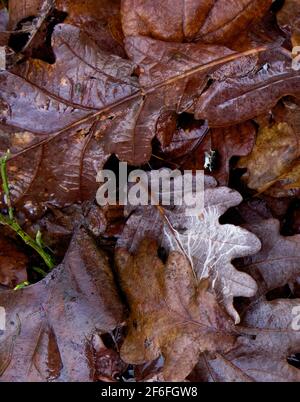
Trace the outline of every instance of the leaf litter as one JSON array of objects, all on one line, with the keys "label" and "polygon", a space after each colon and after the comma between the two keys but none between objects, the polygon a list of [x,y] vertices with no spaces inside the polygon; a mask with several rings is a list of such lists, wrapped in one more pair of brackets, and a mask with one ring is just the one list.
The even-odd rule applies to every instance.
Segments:
[{"label": "leaf litter", "polygon": [[[10,150],[6,179],[2,176],[0,282],[0,306],[6,309],[8,326],[0,335],[0,381],[125,381],[129,372],[133,381],[251,381],[299,381],[300,332],[295,312],[299,306],[299,195],[299,112],[300,78],[296,64],[300,27],[298,0],[273,1],[227,1],[181,0],[161,2],[145,0],[81,1],[10,0],[7,8],[0,6],[0,45],[6,54],[6,69],[0,70],[0,148],[2,157]],[[103,168],[117,170],[119,160],[149,172],[165,168],[205,170],[204,210],[198,217],[185,216],[185,206],[101,207],[95,203],[97,173]],[[38,250],[55,257],[55,266],[50,273]],[[19,239],[32,239],[31,248]]]}]

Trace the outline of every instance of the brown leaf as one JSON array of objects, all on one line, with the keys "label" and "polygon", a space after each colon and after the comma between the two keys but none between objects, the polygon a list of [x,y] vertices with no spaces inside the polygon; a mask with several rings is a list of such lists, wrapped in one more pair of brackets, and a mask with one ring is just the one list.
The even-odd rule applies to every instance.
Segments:
[{"label": "brown leaf", "polygon": [[[112,128],[105,137],[105,128],[100,129],[102,122],[98,120],[99,111],[104,109],[135,93],[139,88],[138,83],[130,76],[134,68],[131,63],[115,56],[110,56],[98,49],[97,45],[80,32],[78,28],[67,25],[59,25],[56,30],[52,39],[56,54],[56,62],[53,66],[35,59],[19,66],[12,72],[3,72],[0,77],[3,132],[1,144],[2,152],[10,148],[13,153],[20,153],[18,157],[10,162],[9,171],[11,175],[12,193],[15,201],[28,207],[34,216],[34,209],[43,207],[43,203],[48,202],[56,206],[65,206],[78,201],[93,198],[97,188],[96,174],[101,169],[111,153],[123,148],[119,156],[129,156],[133,145],[129,125],[126,131],[126,124],[132,125],[131,118],[137,106],[127,115],[127,122],[121,120],[129,105],[124,105],[123,110],[115,113],[119,118],[119,124],[108,120],[107,125],[115,125],[115,137]],[[78,126],[71,131],[72,124],[79,122]],[[110,118],[114,120],[115,114],[111,114]]]},{"label": "brown leaf", "polygon": [[[100,0],[54,0],[55,7],[58,11],[66,13],[64,22],[78,27],[92,38],[102,50],[124,57],[125,53],[123,45],[123,35],[121,23],[120,6],[120,0]],[[40,13],[40,8],[44,0],[10,0],[10,20],[9,25],[11,30],[16,28],[19,23],[33,17],[38,17]]]},{"label": "brown leaf", "polygon": [[0,381],[45,381],[49,380],[68,381],[88,381],[92,380],[86,352],[87,344],[95,332],[103,333],[114,329],[122,319],[122,306],[119,300],[107,256],[97,248],[93,241],[84,230],[79,230],[75,235],[63,263],[59,266],[41,282],[16,292],[6,291],[0,293],[0,305],[5,308],[7,320],[6,330],[0,334]]},{"label": "brown leaf", "polygon": [[216,179],[220,185],[228,185],[230,169],[230,161],[232,157],[248,155],[251,151],[255,143],[256,133],[255,126],[250,122],[246,122],[242,124],[230,127],[211,129],[197,150],[190,155],[182,166],[182,168],[187,169],[199,170],[203,169],[205,160],[205,153],[213,149],[216,153],[216,162],[215,167],[210,174]]},{"label": "brown leaf", "polygon": [[198,364],[197,368],[189,378],[192,381],[217,382],[300,382],[300,371],[296,368],[288,364],[287,358],[293,354],[299,352],[300,344],[300,331],[292,329],[292,323],[295,318],[293,312],[293,308],[299,308],[300,302],[299,298],[294,300],[277,300],[270,302],[264,301],[251,305],[246,313],[241,326],[236,329],[243,335],[238,338],[235,348],[227,353],[219,354],[203,354]]},{"label": "brown leaf", "polygon": [[16,25],[21,21],[26,19],[30,17],[37,16],[39,12],[41,6],[44,0],[10,0],[9,3],[9,28],[12,29],[16,28]]},{"label": "brown leaf", "polygon": [[251,22],[260,18],[266,13],[272,2],[271,0],[256,1],[242,0],[238,2],[225,0],[166,0],[162,8],[161,1],[157,0],[124,0],[122,3],[122,17],[123,29],[126,36],[134,36],[138,35],[149,36],[161,40],[179,42],[190,41],[196,38],[203,42],[210,43],[224,43],[233,36],[246,29]]},{"label": "brown leaf", "polygon": [[[122,160],[134,165],[144,164],[151,157],[151,141],[155,134],[157,121],[162,113],[169,110],[181,113],[192,106],[208,82],[207,70],[214,70],[219,78],[240,75],[242,66],[252,69],[257,58],[242,57],[242,53],[234,54],[228,49],[220,46],[188,45],[163,43],[144,38],[127,38],[127,45],[143,72],[140,77],[141,88],[133,74],[135,66],[128,61],[101,51],[98,46],[76,27],[62,24],[56,27],[52,39],[57,61],[53,66],[33,59],[16,67],[13,71],[0,74],[2,121],[5,132],[1,145],[3,152],[10,148],[15,155],[10,162],[10,171],[12,179],[12,193],[16,202],[34,210],[38,206],[43,209],[45,202],[60,207],[94,197],[97,186],[95,179],[96,174],[103,166],[110,154],[114,153]],[[154,59],[158,73],[150,65]],[[195,60],[190,58],[190,53],[200,57]],[[218,68],[231,59],[229,65]],[[58,147],[64,151],[57,154]],[[146,60],[143,52],[147,52]],[[258,50],[250,51],[255,54]]]},{"label": "brown leaf", "polygon": [[165,266],[157,255],[157,245],[155,241],[145,239],[141,244],[136,255],[132,256],[124,249],[118,250],[116,254],[116,261],[122,288],[126,295],[130,307],[129,332],[121,348],[121,358],[129,363],[138,364],[154,360],[162,354],[165,360],[164,367],[164,379],[168,381],[183,381],[197,362],[200,352],[207,351],[226,350],[231,347],[235,340],[233,327],[229,319],[218,305],[213,295],[206,290],[205,284],[196,282],[189,263],[182,254],[175,252],[170,254]]},{"label": "brown leaf", "polygon": [[238,167],[243,168],[247,168],[247,172],[244,177],[248,187],[275,197],[282,197],[294,195],[299,192],[300,180],[300,169],[299,165],[300,149],[299,145],[300,131],[300,110],[297,104],[292,103],[285,106],[285,112],[281,113],[275,110],[275,122],[270,126],[262,126],[259,131],[253,152],[248,156],[240,159]]},{"label": "brown leaf", "polygon": [[27,280],[27,274],[28,258],[23,252],[19,251],[15,244],[7,239],[3,236],[0,236],[0,285],[6,286],[10,288],[14,288],[18,284],[23,282]]},{"label": "brown leaf", "polygon": [[119,379],[123,372],[125,372],[128,366],[126,363],[121,360],[119,353],[112,349],[107,348],[104,344],[101,338],[98,334],[95,334],[90,342],[87,346],[87,353],[93,376],[93,381],[110,382],[115,382]]},{"label": "brown leaf", "polygon": [[[286,95],[300,96],[299,73],[292,69],[292,57],[288,52],[281,50],[267,50],[257,60],[258,50],[252,49],[252,58],[247,51],[248,57],[241,57],[246,53],[241,53],[238,61],[229,61],[235,55],[227,47],[209,45],[181,44],[168,43],[138,36],[140,37],[126,37],[126,50],[129,56],[140,68],[140,80],[141,86],[153,92],[155,85],[157,98],[159,94],[158,88],[166,87],[167,93],[164,99],[164,108],[174,110],[178,113],[187,112],[194,113],[196,119],[208,120],[210,127],[220,127],[232,125],[251,119],[260,114],[264,113],[274,106],[280,98]],[[226,57],[227,63],[220,66],[221,62],[216,55]],[[203,68],[199,67],[199,60],[202,60]]]},{"label": "brown leaf", "polygon": [[300,4],[299,0],[285,0],[284,4],[282,8],[277,15],[277,19],[280,26],[283,30],[287,30],[292,36],[292,42],[293,46],[300,46]]},{"label": "brown leaf", "polygon": [[219,127],[233,125],[251,119],[271,109],[283,96],[292,95],[299,98],[300,94],[300,73],[292,69],[292,59],[288,52],[279,49],[275,51],[271,50],[262,55],[258,63],[259,67],[255,68],[247,74],[245,71],[235,78],[229,77],[219,82],[217,78],[202,95],[195,105],[195,117],[198,119],[207,119],[211,127]]},{"label": "brown leaf", "polygon": [[66,12],[68,15],[64,22],[78,27],[94,40],[101,49],[108,52],[125,58],[126,54],[124,50],[123,41],[123,33],[121,23],[120,4],[120,0],[68,0],[56,0],[56,6],[58,10]]},{"label": "brown leaf", "polygon": [[151,206],[137,208],[130,216],[127,222],[122,235],[118,240],[118,246],[135,252],[143,238],[148,237],[154,238],[168,251],[176,251],[183,252],[192,264],[194,270],[199,280],[208,278],[213,290],[230,315],[238,323],[240,319],[238,314],[233,305],[233,298],[238,296],[251,297],[255,295],[257,288],[255,281],[249,276],[236,270],[231,263],[231,259],[256,253],[260,248],[260,243],[256,236],[239,227],[231,225],[220,225],[219,219],[229,208],[239,204],[242,200],[240,194],[226,187],[215,188],[216,182],[210,177],[207,181],[204,194],[199,192],[198,197],[204,197],[204,210],[200,216],[186,216],[184,208],[179,207],[169,210],[164,208],[162,216],[161,209]]},{"label": "brown leaf", "polygon": [[177,127],[170,132],[171,141],[165,141],[167,131],[162,128],[162,132],[157,132],[156,136],[161,145],[158,150],[159,157],[161,157],[165,162],[169,162],[179,167],[183,166],[187,158],[191,158],[194,153],[197,153],[201,145],[205,140],[208,135],[208,126],[201,121],[192,120],[187,122],[187,124],[181,124],[180,127]]},{"label": "brown leaf", "polygon": [[286,285],[290,282],[293,283],[300,274],[300,235],[291,236],[285,237],[280,234],[280,222],[271,218],[270,220],[264,220],[259,223],[245,225],[244,227],[256,235],[261,240],[262,244],[261,251],[254,255],[246,257],[238,261],[236,265],[238,269],[246,272],[254,278],[258,284],[259,288],[259,295],[263,295],[272,290]]}]

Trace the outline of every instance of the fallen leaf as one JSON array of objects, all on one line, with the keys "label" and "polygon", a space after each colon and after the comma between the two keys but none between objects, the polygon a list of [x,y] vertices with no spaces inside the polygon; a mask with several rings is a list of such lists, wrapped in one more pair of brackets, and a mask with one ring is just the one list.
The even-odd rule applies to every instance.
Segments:
[{"label": "fallen leaf", "polygon": [[300,118],[299,107],[295,104],[290,104],[285,113],[278,113],[278,116],[274,115],[275,121],[271,126],[262,126],[259,131],[255,145],[252,152],[249,156],[241,158],[238,164],[238,168],[247,168],[247,173],[243,176],[248,187],[262,193],[276,197],[281,197],[295,195],[299,190],[300,183],[299,166],[300,149],[299,145],[300,123]]},{"label": "fallen leaf", "polygon": [[[216,293],[219,301],[224,305],[228,313],[234,318],[235,322],[239,323],[239,316],[233,305],[233,298],[238,296],[251,297],[255,295],[257,288],[255,281],[249,276],[236,270],[231,263],[231,259],[253,254],[259,251],[261,245],[257,237],[244,229],[231,225],[220,225],[219,219],[229,208],[239,204],[242,200],[240,194],[226,187],[215,188],[216,182],[211,177],[211,180],[206,179],[206,188],[204,194],[204,209],[199,217],[195,216],[186,216],[184,207],[177,207],[171,210],[165,209],[163,216],[161,210],[154,206],[138,207],[134,212],[130,209],[130,216],[126,224],[122,235],[118,240],[117,246],[127,249],[131,252],[135,252],[142,239],[149,236],[156,239],[158,243],[169,251],[176,251],[183,252],[192,264],[195,272],[199,280],[208,278],[213,289]],[[203,193],[197,193],[198,198],[203,197]]]},{"label": "fallen leaf", "polygon": [[219,306],[214,296],[207,291],[205,285],[195,281],[189,262],[182,254],[175,252],[170,254],[165,266],[157,255],[157,245],[155,241],[145,239],[141,244],[136,254],[132,256],[127,250],[119,249],[116,253],[116,261],[122,288],[127,298],[130,309],[130,313],[128,334],[121,348],[120,354],[123,360],[132,364],[139,364],[156,359],[161,353],[165,360],[163,372],[165,381],[182,381],[190,372],[198,360],[200,352],[207,351],[225,350],[232,347],[235,340],[234,333],[234,328],[229,319]]},{"label": "fallen leaf", "polygon": [[[119,120],[119,128],[114,138],[111,130],[108,139],[100,129],[99,110],[107,108],[139,90],[138,82],[130,76],[133,70],[131,63],[116,56],[110,56],[98,49],[97,45],[80,32],[78,28],[67,25],[61,25],[56,28],[53,38],[53,44],[56,54],[56,62],[53,66],[35,59],[16,67],[16,71],[0,73],[2,121],[2,140],[1,145],[3,152],[10,148],[12,153],[20,153],[17,158],[10,161],[9,170],[11,177],[12,195],[16,203],[23,204],[35,214],[35,209],[47,202],[55,206],[65,206],[94,197],[97,187],[96,178],[97,172],[101,169],[111,153],[122,147],[127,157],[132,147],[132,138],[126,128],[126,121]],[[134,110],[127,115],[129,125],[132,115]],[[77,128],[71,130],[72,124],[79,122]],[[64,130],[68,131],[63,136],[57,134]],[[126,106],[121,113],[122,117],[127,110]],[[16,90],[19,95],[16,99]]]},{"label": "fallen leaf", "polygon": [[238,339],[234,349],[227,353],[203,354],[196,369],[189,378],[191,381],[216,382],[300,382],[300,371],[296,368],[291,366],[287,361],[288,357],[299,352],[300,344],[300,331],[292,328],[292,324],[295,317],[293,314],[293,309],[299,307],[300,302],[299,298],[294,300],[277,300],[270,302],[263,301],[250,306],[243,319],[241,326],[235,329],[242,334]]},{"label": "fallen leaf", "polygon": [[49,380],[66,381],[91,381],[91,371],[86,354],[86,348],[89,341],[96,332],[104,333],[112,330],[122,322],[122,305],[119,300],[112,273],[105,253],[98,249],[92,240],[82,228],[75,234],[69,249],[62,264],[53,270],[43,281],[19,291],[5,291],[0,293],[0,305],[6,309],[7,324],[6,329],[0,335],[0,381],[45,381]]},{"label": "fallen leaf", "polygon": [[230,170],[230,161],[233,156],[244,156],[250,153],[255,143],[256,135],[256,129],[252,122],[245,122],[245,123],[229,127],[211,129],[202,142],[196,151],[192,152],[181,167],[184,169],[200,170],[204,168],[205,158],[205,153],[212,150],[216,152],[216,160],[215,167],[212,172],[207,172],[210,174],[217,180],[220,185],[228,185]]},{"label": "fallen leaf", "polygon": [[277,17],[278,22],[280,26],[283,30],[288,31],[292,38],[292,42],[293,46],[300,46],[300,4],[299,0],[285,0],[282,9],[278,12]]},{"label": "fallen leaf", "polygon": [[0,236],[0,284],[10,288],[14,288],[18,284],[23,282],[27,280],[27,269],[29,261],[27,256],[17,248],[13,242],[7,239],[3,236]]},{"label": "fallen leaf", "polygon": [[95,334],[90,342],[87,346],[87,353],[89,361],[93,375],[93,381],[110,382],[115,382],[119,381],[122,375],[128,367],[126,363],[122,361],[119,355],[115,350],[107,348],[104,344],[101,338],[98,334]]},{"label": "fallen leaf", "polygon": [[219,0],[215,1],[209,0],[166,0],[162,8],[160,0],[124,0],[122,3],[122,17],[123,29],[126,36],[134,36],[139,35],[148,36],[161,40],[177,42],[190,41],[196,38],[203,42],[210,43],[223,43],[247,28],[252,21],[260,19],[268,10],[272,2],[271,0],[256,1],[242,0],[238,2],[230,0]]},{"label": "fallen leaf", "polygon": [[272,219],[264,220],[258,223],[244,225],[245,228],[255,234],[261,240],[262,248],[257,254],[240,259],[235,265],[238,269],[247,273],[257,281],[259,289],[258,295],[264,295],[268,292],[286,285],[295,281],[300,274],[300,236],[297,235],[285,237],[280,234],[280,224],[278,220]]},{"label": "fallen leaf", "polygon": [[119,56],[125,58],[126,56],[124,49],[123,41],[124,37],[121,23],[120,4],[120,0],[56,0],[56,8],[68,14],[64,22],[78,27],[87,34],[90,38],[94,40],[101,49],[108,52]]},{"label": "fallen leaf", "polygon": [[[54,66],[34,59],[15,67],[13,71],[0,73],[2,121],[5,134],[1,145],[3,152],[10,148],[13,154],[10,164],[13,199],[20,205],[27,205],[32,211],[46,203],[62,207],[94,197],[97,186],[95,176],[112,153],[133,165],[139,165],[147,162],[151,155],[151,142],[155,134],[157,121],[166,108],[180,114],[192,105],[206,85],[208,77],[204,71],[213,69],[218,76],[240,75],[242,66],[253,68],[257,58],[244,57],[240,54],[233,54],[228,48],[199,45],[166,44],[148,39],[127,38],[127,47],[135,54],[134,58],[144,70],[140,77],[141,88],[133,74],[136,67],[127,60],[102,52],[97,45],[76,27],[62,24],[57,26],[52,38],[56,59]],[[149,69],[153,57],[157,62],[157,75],[154,68]],[[188,55],[192,53],[199,56],[200,64]],[[142,47],[147,54],[148,61],[143,59]],[[59,154],[55,151],[58,147],[65,150]],[[219,67],[231,59],[227,67]]]},{"label": "fallen leaf", "polygon": [[207,119],[211,127],[221,127],[236,124],[253,118],[270,110],[284,96],[291,95],[299,98],[300,94],[300,74],[292,69],[292,59],[291,54],[279,48],[276,51],[270,50],[260,57],[257,68],[253,68],[251,72],[242,74],[238,77],[234,78],[230,77],[219,82],[217,78],[201,96],[196,103],[194,108],[196,119]]}]

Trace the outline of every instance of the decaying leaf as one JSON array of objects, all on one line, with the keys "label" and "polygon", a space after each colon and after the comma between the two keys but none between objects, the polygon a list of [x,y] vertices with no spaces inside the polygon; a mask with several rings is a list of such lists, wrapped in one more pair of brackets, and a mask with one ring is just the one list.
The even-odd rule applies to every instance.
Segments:
[{"label": "decaying leaf", "polygon": [[[4,194],[1,198],[0,214],[14,215],[21,226],[33,239],[40,230],[42,240],[61,263],[41,281],[17,291],[8,290],[27,279],[32,283],[37,279],[36,257],[30,254],[31,250],[13,243],[9,225],[0,234],[0,381],[226,381],[300,381],[300,368],[299,293],[299,230],[300,158],[299,135],[300,131],[299,0],[19,0],[0,0],[0,155],[8,155],[8,184],[6,178],[6,163],[2,157],[1,175]],[[97,174],[104,167],[117,173],[119,161],[128,162],[130,173],[138,165],[151,182],[141,189],[143,178],[136,185],[140,196],[150,193],[152,203],[167,193],[172,196],[167,204],[142,206],[96,206]],[[189,215],[187,198],[180,206],[174,200],[182,188],[180,178],[173,189],[161,188],[156,170],[165,167],[196,171],[205,169],[205,187],[197,192],[198,201],[204,200],[204,205]],[[195,183],[191,181],[183,194],[191,193]],[[117,180],[116,195],[121,193],[121,180]],[[112,272],[110,264],[114,256],[116,270]],[[127,322],[122,300],[127,302]]]},{"label": "decaying leaf", "polygon": [[[0,74],[1,101],[1,119],[4,133],[1,145],[3,152],[9,147],[15,155],[10,164],[10,171],[13,175],[13,195],[16,201],[32,208],[34,202],[42,204],[46,202],[58,206],[66,206],[75,201],[89,199],[95,194],[95,176],[112,152],[134,166],[147,162],[151,155],[151,141],[155,135],[156,125],[160,116],[166,109],[180,113],[192,107],[195,101],[201,94],[209,78],[207,71],[213,70],[217,79],[239,76],[242,70],[251,70],[256,64],[256,58],[234,54],[228,49],[220,46],[167,44],[145,38],[128,38],[126,47],[141,70],[140,85],[133,75],[134,65],[127,60],[105,53],[90,39],[76,27],[62,24],[57,26],[52,38],[56,61],[54,66],[34,59],[16,66],[14,70]],[[190,58],[190,54],[199,55],[199,61]],[[54,151],[59,147],[65,151],[58,153]],[[256,54],[258,50],[252,50],[249,54]],[[219,67],[230,61],[226,67]]]},{"label": "decaying leaf", "polygon": [[288,357],[299,352],[300,346],[300,331],[292,327],[296,317],[293,313],[294,308],[299,308],[300,302],[299,298],[294,300],[277,300],[270,302],[263,301],[250,306],[243,319],[241,326],[237,328],[241,335],[238,339],[234,349],[224,354],[203,354],[198,364],[197,368],[189,379],[196,381],[213,382],[300,382],[300,371],[296,368],[291,366],[287,361]]},{"label": "decaying leaf", "polygon": [[104,344],[101,338],[98,334],[95,334],[90,342],[87,346],[87,353],[93,376],[93,381],[110,382],[115,382],[119,380],[121,376],[126,370],[128,366],[126,363],[121,360],[119,353],[112,349],[107,348]]},{"label": "decaying leaf", "polygon": [[285,0],[282,8],[277,15],[278,22],[282,29],[287,30],[292,36],[292,42],[293,46],[300,46],[300,4],[299,0]]},{"label": "decaying leaf", "polygon": [[112,273],[110,269],[107,256],[99,249],[85,231],[81,229],[75,234],[70,247],[62,264],[56,268],[43,281],[19,291],[4,291],[0,293],[0,305],[6,309],[7,322],[6,329],[0,333],[0,381],[45,381],[49,380],[68,381],[91,381],[91,371],[86,354],[86,347],[96,332],[104,333],[113,330],[122,320],[122,305],[119,300]]},{"label": "decaying leaf", "polygon": [[230,77],[220,82],[216,81],[212,83],[206,92],[200,97],[195,106],[195,117],[198,119],[207,119],[212,127],[217,127],[231,125],[250,119],[271,109],[283,96],[292,95],[299,98],[300,90],[300,76],[299,71],[292,70],[292,56],[285,51],[279,48],[278,50],[271,50],[262,55],[258,64],[260,67],[254,69],[248,74],[241,73],[240,77],[232,78]]},{"label": "decaying leaf", "polygon": [[[192,217],[186,216],[185,211],[181,206],[176,208],[171,211],[164,209],[164,217],[156,207],[140,207],[132,214],[128,220],[123,233],[118,242],[119,247],[124,247],[133,252],[137,250],[139,244],[143,238],[149,236],[157,239],[160,245],[164,246],[167,250],[184,251],[192,266],[199,280],[208,278],[220,301],[238,324],[239,316],[233,305],[233,298],[239,296],[251,297],[255,295],[257,288],[255,281],[249,276],[236,270],[231,263],[232,259],[256,253],[260,250],[260,242],[256,236],[239,227],[231,225],[220,225],[219,220],[220,216],[226,212],[228,208],[238,205],[242,200],[240,194],[226,187],[214,188],[216,184],[213,179],[207,181],[204,196],[204,209],[199,216]],[[199,198],[204,194],[198,193]]]},{"label": "decaying leaf", "polygon": [[[121,120],[126,108],[107,117],[110,126],[115,125],[116,135],[105,136],[105,127],[100,131],[101,122],[98,110],[102,110],[135,93],[138,89],[138,84],[131,74],[133,70],[132,64],[116,56],[111,56],[98,49],[97,45],[80,32],[78,28],[67,25],[61,25],[56,28],[53,39],[56,56],[56,62],[53,66],[33,59],[10,72],[4,72],[0,75],[2,135],[1,147],[4,152],[9,148],[12,152],[19,153],[19,157],[11,161],[9,168],[12,178],[12,194],[16,202],[27,205],[34,211],[35,205],[46,201],[56,206],[65,206],[77,201],[93,198],[97,185],[95,177],[111,153],[117,152],[117,148],[121,147],[127,156],[132,151],[132,141],[126,121]],[[127,115],[129,125],[135,124],[130,120],[136,108]],[[77,127],[71,131],[72,124],[80,122]],[[115,117],[119,120],[119,125],[112,121]],[[67,131],[63,136],[57,135],[63,130]],[[35,148],[36,142],[42,142],[41,146]]]},{"label": "decaying leaf", "polygon": [[275,112],[275,121],[273,124],[261,127],[258,134],[255,146],[252,152],[249,156],[241,158],[237,167],[243,168],[247,168],[247,172],[244,177],[248,187],[275,197],[279,197],[290,196],[298,193],[300,181],[299,170],[299,165],[300,149],[299,145],[300,131],[300,117],[299,106],[294,103],[290,103],[285,109],[285,113]]},{"label": "decaying leaf", "polygon": [[145,239],[134,256],[123,249],[119,249],[116,254],[116,261],[122,288],[126,295],[130,307],[129,332],[121,348],[121,358],[129,363],[139,364],[156,359],[161,353],[164,358],[164,379],[168,381],[180,381],[185,379],[197,362],[201,352],[206,351],[227,350],[231,348],[235,340],[235,333],[234,328],[228,316],[222,311],[213,295],[208,292],[204,283],[196,282],[188,261],[182,254],[175,252],[170,254],[165,266],[157,255],[157,245],[155,241]]},{"label": "decaying leaf", "polygon": [[204,166],[205,158],[205,153],[209,152],[212,150],[216,152],[216,159],[214,168],[210,173],[217,180],[220,185],[228,185],[230,169],[230,161],[232,157],[248,155],[251,151],[255,143],[256,134],[256,130],[252,122],[245,122],[245,123],[229,127],[211,129],[202,142],[198,149],[192,153],[182,166],[185,169],[201,170]]},{"label": "decaying leaf", "polygon": [[272,290],[286,285],[295,281],[300,274],[300,236],[298,235],[285,237],[280,234],[279,220],[269,219],[271,220],[264,220],[259,223],[244,225],[246,229],[257,235],[262,243],[261,251],[254,255],[243,258],[235,265],[255,279],[259,287],[259,294],[263,295]]},{"label": "decaying leaf", "polygon": [[56,0],[56,8],[60,11],[67,13],[67,17],[64,22],[78,27],[94,40],[101,49],[110,53],[115,54],[121,57],[126,57],[123,42],[123,35],[121,23],[120,4],[120,0],[91,0],[87,1],[77,0]]},{"label": "decaying leaf", "polygon": [[189,41],[196,39],[206,43],[224,43],[241,31],[245,30],[250,23],[262,17],[267,11],[271,5],[272,0],[257,0],[253,1],[245,0],[235,1],[229,0],[170,0],[164,1],[163,8],[160,0],[124,0],[122,3],[122,15],[123,29],[126,36],[134,36],[138,35],[149,36],[161,40],[178,42]]}]

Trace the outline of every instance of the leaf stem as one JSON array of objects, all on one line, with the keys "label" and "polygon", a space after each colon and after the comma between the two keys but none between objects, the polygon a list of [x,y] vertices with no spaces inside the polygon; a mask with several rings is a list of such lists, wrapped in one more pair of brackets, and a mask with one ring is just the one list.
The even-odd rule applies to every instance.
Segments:
[{"label": "leaf stem", "polygon": [[8,208],[8,217],[0,213],[0,224],[10,227],[24,242],[27,245],[36,251],[41,257],[44,261],[47,266],[50,270],[54,268],[55,264],[52,256],[48,254],[40,244],[29,236],[21,227],[15,218],[11,201],[9,189],[9,183],[8,181],[6,164],[10,155],[8,151],[0,160],[0,170],[2,182],[2,186],[4,194],[5,202]]}]

